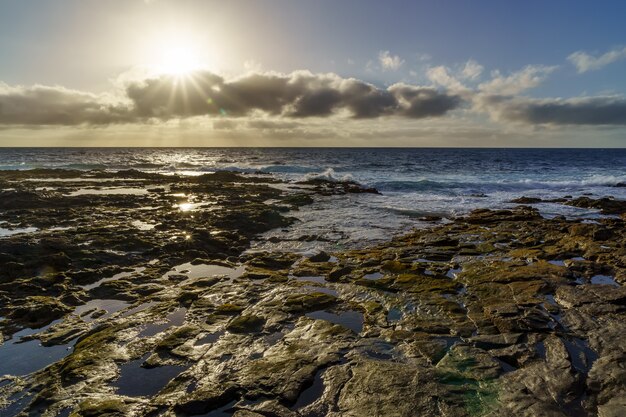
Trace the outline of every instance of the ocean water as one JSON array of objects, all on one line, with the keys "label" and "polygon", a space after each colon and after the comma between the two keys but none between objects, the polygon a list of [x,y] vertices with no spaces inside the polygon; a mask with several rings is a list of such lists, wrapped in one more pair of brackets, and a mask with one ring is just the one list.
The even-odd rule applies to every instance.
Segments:
[{"label": "ocean water", "polygon": [[[162,148],[0,148],[0,169],[60,168],[117,170],[126,169],[193,175],[220,170],[267,173],[288,181],[317,177],[339,180],[349,179],[378,189],[383,195],[355,195],[339,198],[322,198],[313,205],[293,214],[303,222],[279,237],[294,241],[303,235],[316,235],[340,245],[357,245],[390,238],[390,234],[401,233],[413,227],[427,227],[419,218],[428,215],[451,217],[464,214],[476,208],[504,208],[513,206],[509,200],[523,196],[549,198],[588,195],[595,198],[609,196],[626,199],[626,178],[626,149],[476,149],[442,148]],[[598,212],[554,204],[536,204],[544,216],[564,215],[575,218],[595,218]],[[313,243],[278,243],[281,248],[307,250]],[[258,249],[275,249],[272,244],[259,242]]]}]

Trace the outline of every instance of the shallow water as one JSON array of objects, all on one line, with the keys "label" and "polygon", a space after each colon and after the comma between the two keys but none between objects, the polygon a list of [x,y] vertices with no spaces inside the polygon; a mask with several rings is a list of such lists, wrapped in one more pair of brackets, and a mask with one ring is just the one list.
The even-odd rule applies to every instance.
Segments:
[{"label": "shallow water", "polygon": [[181,307],[169,314],[167,316],[164,320],[156,323],[152,323],[145,326],[143,330],[138,334],[138,337],[150,337],[155,335],[171,327],[175,326],[179,326],[183,324],[185,320],[187,309],[183,307]]},{"label": "shallow water", "polygon": [[134,274],[139,273],[145,270],[145,267],[138,267],[130,271],[126,271],[119,273],[107,278],[103,278],[94,283],[87,285],[81,287],[87,291],[88,291],[99,286],[104,283],[107,282],[128,277]]},{"label": "shallow water", "polygon": [[310,386],[304,389],[300,394],[295,404],[290,408],[293,410],[297,410],[301,408],[305,407],[312,403],[322,396],[324,389],[323,374],[325,371],[325,369],[319,369],[316,373]]},{"label": "shallow water", "polygon": [[203,264],[198,264],[194,265],[190,263],[184,263],[175,267],[169,272],[164,275],[169,276],[175,274],[181,274],[185,275],[190,279],[194,279],[203,277],[226,276],[232,279],[240,277],[245,271],[245,266],[243,265],[233,268],[219,265]]},{"label": "shallow water", "polygon": [[325,320],[335,324],[338,324],[349,329],[358,334],[363,330],[363,314],[359,312],[350,310],[338,313],[338,314],[331,313],[321,310],[306,314],[309,318]]},{"label": "shallow water", "polygon": [[89,195],[144,195],[149,193],[146,189],[142,188],[116,187],[118,188],[100,188],[96,189],[92,188],[82,188],[65,195],[72,197],[72,196]]},{"label": "shallow water", "polygon": [[[112,299],[95,299],[89,301],[83,305],[76,308],[74,314],[81,316],[84,321],[90,322],[98,318],[106,319],[115,313],[123,309],[129,305],[128,302]],[[105,314],[96,318],[91,317],[92,312],[88,314],[82,315],[93,310],[106,310]]]},{"label": "shallow water", "polygon": [[596,275],[591,278],[591,284],[598,285],[608,285],[612,286],[619,287],[619,285],[612,276],[602,275]]},{"label": "shallow water", "polygon": [[38,371],[63,358],[72,352],[72,343],[47,347],[42,346],[39,340],[35,339],[20,343],[20,338],[38,332],[44,331],[48,326],[42,329],[25,329],[14,334],[11,340],[5,341],[0,347],[0,375],[5,375],[23,376]]},{"label": "shallow water", "polygon": [[38,231],[39,229],[35,227],[27,227],[25,228],[18,228],[12,229],[0,228],[0,238],[5,237],[7,237],[19,234],[26,233],[33,233]]},{"label": "shallow water", "polygon": [[168,382],[186,369],[186,366],[176,366],[170,365],[147,369],[141,366],[147,358],[147,355],[143,357],[120,365],[120,377],[112,383],[118,394],[132,397],[143,396],[153,396],[166,386]]}]

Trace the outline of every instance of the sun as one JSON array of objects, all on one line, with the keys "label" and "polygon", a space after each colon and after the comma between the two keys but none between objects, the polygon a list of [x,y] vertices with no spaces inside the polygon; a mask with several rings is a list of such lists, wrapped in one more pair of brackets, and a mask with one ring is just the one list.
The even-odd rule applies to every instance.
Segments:
[{"label": "sun", "polygon": [[173,44],[169,45],[164,45],[159,62],[157,64],[157,70],[162,73],[179,76],[187,74],[202,68],[202,63],[199,57],[199,53],[192,45],[182,44]]},{"label": "sun", "polygon": [[152,39],[151,43],[150,66],[154,72],[181,77],[202,69],[210,69],[211,65],[210,58],[212,54],[210,52],[210,46],[200,42],[198,38],[186,33],[164,33],[159,36]]}]

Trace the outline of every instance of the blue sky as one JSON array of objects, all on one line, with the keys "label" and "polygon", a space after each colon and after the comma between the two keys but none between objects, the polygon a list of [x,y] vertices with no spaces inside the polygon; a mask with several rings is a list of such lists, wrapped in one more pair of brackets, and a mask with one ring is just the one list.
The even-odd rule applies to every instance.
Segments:
[{"label": "blue sky", "polygon": [[[626,89],[626,2],[548,1],[344,1],[244,0],[224,1],[158,0],[19,0],[0,0],[0,105],[0,139],[11,145],[18,141],[81,144],[79,137],[104,138],[142,144],[137,133],[149,125],[153,139],[172,144],[300,144],[298,136],[306,133],[322,146],[342,138],[354,145],[445,146],[587,146],[592,135],[597,146],[623,146],[626,141],[625,93]],[[293,71],[303,70],[313,74],[305,89],[289,95],[280,109],[264,107],[255,102],[237,112],[220,112],[218,120],[211,110],[152,109],[138,117],[138,102],[127,94],[129,85],[139,77],[163,77],[154,68],[174,68],[166,60],[188,61],[186,72],[202,71],[220,75],[225,83],[247,74],[280,74],[293,82]],[[374,87],[391,102],[366,117],[356,109],[341,80],[351,79]],[[302,112],[293,110],[308,96],[317,97],[317,88],[335,91],[324,109],[300,118]],[[50,116],[53,99],[88,113],[90,118]],[[90,117],[96,109],[106,104],[108,113],[115,100],[115,116]],[[257,121],[271,122],[276,129],[251,129]],[[414,111],[439,104],[442,99],[447,103],[444,110]],[[380,132],[386,139],[371,139],[370,131]],[[413,86],[410,93],[393,86],[398,84]],[[318,75],[330,73],[337,78],[320,80]],[[30,117],[17,113],[30,105]],[[406,102],[418,94],[425,102]],[[397,141],[393,141],[393,130],[401,127]]]}]

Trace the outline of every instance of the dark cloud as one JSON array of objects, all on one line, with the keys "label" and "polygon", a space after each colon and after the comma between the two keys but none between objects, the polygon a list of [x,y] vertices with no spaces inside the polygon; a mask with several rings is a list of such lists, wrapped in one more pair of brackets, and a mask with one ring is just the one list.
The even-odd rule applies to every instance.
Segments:
[{"label": "dark cloud", "polygon": [[383,89],[359,80],[342,78],[333,74],[314,74],[307,72],[295,72],[289,75],[269,73],[252,73],[236,79],[228,80],[214,73],[199,71],[186,77],[162,76],[127,83],[124,90],[125,96],[120,98],[122,104],[116,103],[106,97],[57,87],[34,86],[29,88],[0,86],[0,124],[31,125],[52,125],[107,124],[145,121],[154,118],[164,120],[202,116],[225,116],[236,117],[252,115],[258,112],[272,116],[290,118],[327,117],[340,113],[358,119],[376,118],[383,116],[400,116],[414,119],[441,116],[461,105],[461,99],[457,96],[431,88],[399,84]]},{"label": "dark cloud", "polygon": [[443,115],[449,111],[461,106],[461,98],[455,95],[443,94],[434,88],[416,87],[402,84],[398,84],[391,87],[389,91],[409,104],[402,109],[402,114],[408,117],[415,118],[433,117]]},{"label": "dark cloud", "polygon": [[561,125],[626,125],[626,99],[619,97],[597,97],[566,99],[544,99],[514,98],[499,96],[488,96],[480,99],[480,106],[487,110],[493,117],[500,120],[532,124]]},{"label": "dark cloud", "polygon": [[9,87],[0,83],[0,124],[19,125],[76,125],[85,123],[94,125],[127,122],[134,118],[126,106],[109,102],[106,98],[87,93],[67,89],[60,87],[34,86],[29,88],[19,87]]},{"label": "dark cloud", "polygon": [[228,81],[209,72],[197,72],[188,78],[182,79],[169,76],[133,83],[127,89],[128,97],[134,102],[139,116],[164,118],[224,114],[234,116],[244,116],[257,110],[275,116],[281,115],[296,118],[329,116],[340,110],[348,110],[353,118],[374,118],[387,115],[397,115],[416,118],[439,116],[459,106],[461,102],[458,97],[429,88],[400,85],[382,89],[356,79],[343,79],[334,75],[318,75],[305,72],[296,72],[289,75],[265,74],[250,74],[237,79]]}]

